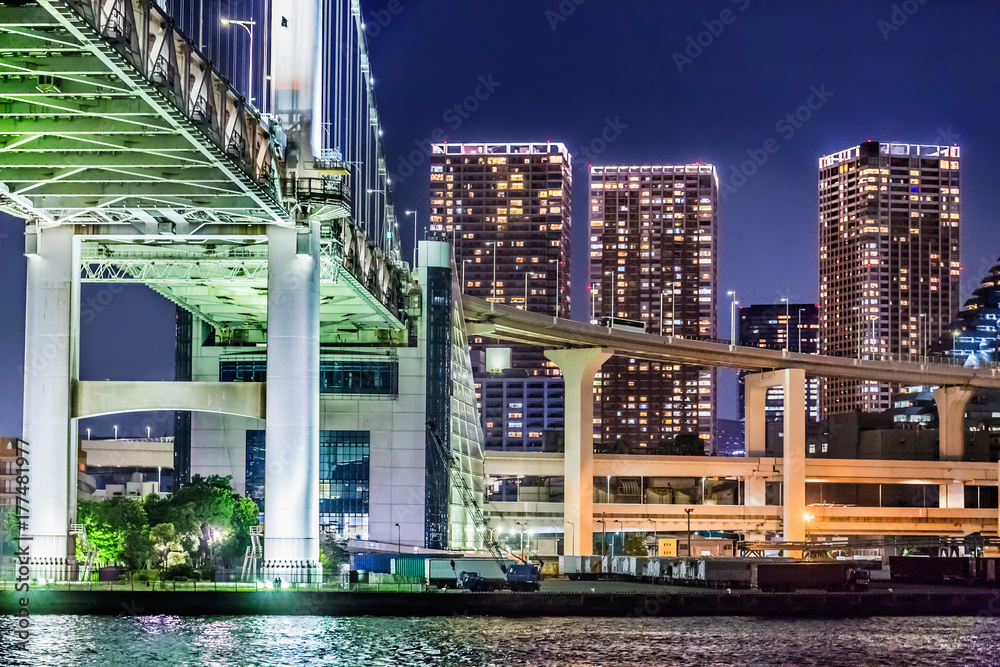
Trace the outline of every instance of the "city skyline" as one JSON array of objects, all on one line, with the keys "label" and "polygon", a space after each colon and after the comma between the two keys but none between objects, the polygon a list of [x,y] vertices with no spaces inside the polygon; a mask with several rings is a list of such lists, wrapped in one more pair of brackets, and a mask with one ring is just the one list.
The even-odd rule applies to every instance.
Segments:
[{"label": "city skyline", "polygon": [[[962,302],[992,265],[1000,245],[992,211],[1000,210],[1000,194],[990,186],[996,171],[989,159],[999,148],[988,113],[1000,96],[989,72],[993,61],[986,36],[996,32],[1000,18],[982,13],[976,3],[924,4],[899,27],[892,23],[892,5],[848,4],[834,12],[830,8],[740,3],[667,7],[625,2],[610,6],[586,2],[564,17],[557,4],[514,6],[503,3],[410,3],[386,22],[382,7],[365,7],[388,150],[387,167],[395,176],[395,198],[399,209],[414,208],[427,220],[426,177],[399,173],[424,140],[539,138],[564,141],[575,156],[577,175],[590,164],[711,162],[718,165],[726,196],[720,199],[720,291],[736,288],[743,303],[818,300],[816,158],[871,137],[916,143],[960,143],[964,149]],[[92,315],[83,325],[83,375],[92,378],[164,379],[173,376],[173,307],[140,287],[128,287],[116,294],[85,287]],[[0,338],[0,366],[8,370],[0,389],[5,406],[0,432],[17,432],[20,424],[24,265],[20,220],[3,217],[0,258],[5,264],[2,310],[9,315]],[[625,60],[643,58],[644,45],[660,44],[663,67],[650,87],[648,74],[609,66],[591,44],[603,26],[626,25],[629,31],[608,39]],[[578,318],[587,301],[582,225],[576,225],[572,306]],[[936,94],[902,76],[915,62],[927,62]],[[511,33],[538,44],[538,50],[495,57]],[[882,103],[859,108],[853,100],[873,86],[894,92]],[[413,71],[431,71],[451,53],[470,54],[450,61],[448,77],[414,77]],[[708,28],[725,8],[736,17],[716,36]],[[735,381],[719,414],[735,416]],[[446,45],[424,45],[423,34],[449,33]],[[947,60],[940,53],[940,33],[965,36],[951,41]],[[720,331],[727,331],[728,307],[719,303]],[[557,86],[526,75],[529,63]],[[823,25],[826,40],[813,40],[810,26]],[[862,53],[848,46],[859,38],[871,47]],[[411,232],[401,221],[405,256]],[[144,431],[145,417],[137,416],[134,432]],[[425,156],[412,172],[427,174]],[[617,75],[607,84],[602,76],[613,70]],[[481,26],[475,31],[462,30],[471,22]]]}]

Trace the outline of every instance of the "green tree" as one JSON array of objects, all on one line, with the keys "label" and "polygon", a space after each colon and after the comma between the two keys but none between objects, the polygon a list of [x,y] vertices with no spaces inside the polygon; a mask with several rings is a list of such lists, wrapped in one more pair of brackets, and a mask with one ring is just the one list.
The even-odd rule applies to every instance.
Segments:
[{"label": "green tree", "polygon": [[338,535],[330,534],[320,544],[320,561],[324,568],[324,571],[335,574],[340,572],[342,564],[349,562],[349,553],[346,546],[347,541]]},{"label": "green tree", "polygon": [[162,523],[154,526],[149,530],[149,539],[153,544],[158,557],[159,567],[161,571],[178,560],[174,554],[183,554],[183,550],[174,525],[170,523]]},{"label": "green tree", "polygon": [[8,570],[4,568],[4,564],[5,560],[14,554],[18,545],[16,539],[20,534],[20,530],[15,506],[2,506],[0,509],[0,580],[4,577]]},{"label": "green tree", "polygon": [[[85,525],[88,544],[97,551],[96,560],[103,563],[115,562],[124,564],[130,570],[138,569],[151,554],[151,546],[146,537],[147,529],[147,520],[143,502],[127,497],[116,497],[103,501],[79,501],[77,509],[77,522]],[[83,561],[86,557],[83,548],[82,539],[77,541],[77,558]]]},{"label": "green tree", "polygon": [[250,543],[249,528],[259,525],[259,508],[253,500],[249,498],[234,497],[235,502],[231,522],[231,532],[224,542],[221,550],[221,554],[224,561],[229,564],[242,559]]},{"label": "green tree", "polygon": [[644,535],[637,533],[629,533],[626,537],[622,550],[622,555],[629,556],[648,556],[648,549],[646,544]]}]

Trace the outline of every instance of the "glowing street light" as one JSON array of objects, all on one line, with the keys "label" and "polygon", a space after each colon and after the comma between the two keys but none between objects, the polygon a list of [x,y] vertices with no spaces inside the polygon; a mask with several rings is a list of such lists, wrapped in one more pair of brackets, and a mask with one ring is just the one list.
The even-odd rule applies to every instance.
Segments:
[{"label": "glowing street light", "polygon": [[416,270],[417,252],[417,246],[418,242],[417,235],[417,212],[414,210],[406,210],[404,214],[413,216],[414,227],[413,236],[413,256],[412,269]]},{"label": "glowing street light", "polygon": [[730,344],[736,345],[736,307],[739,303],[736,299],[736,293],[733,289],[727,292],[727,294],[732,297],[731,302],[731,331]]},{"label": "glowing street light", "polygon": [[227,18],[221,18],[221,24],[224,26],[237,25],[243,28],[249,36],[248,82],[247,101],[253,103],[253,33],[252,29],[256,24],[254,20],[238,20]]}]

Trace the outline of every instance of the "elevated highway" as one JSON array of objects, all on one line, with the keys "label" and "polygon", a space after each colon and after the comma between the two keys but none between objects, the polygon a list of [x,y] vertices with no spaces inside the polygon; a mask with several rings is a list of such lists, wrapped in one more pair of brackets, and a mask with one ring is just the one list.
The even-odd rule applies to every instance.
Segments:
[{"label": "elevated highway", "polygon": [[602,348],[615,354],[653,361],[730,368],[754,372],[801,368],[807,375],[859,380],[874,380],[915,385],[954,386],[1000,389],[1000,365],[996,364],[978,369],[965,367],[950,360],[915,356],[883,359],[835,357],[735,345],[727,341],[708,341],[633,332],[534,313],[464,295],[463,304],[469,334],[492,337],[513,342],[532,344],[548,349]]},{"label": "elevated highway", "polygon": [[[962,534],[997,530],[997,510],[965,509],[965,485],[997,485],[997,465],[963,462],[964,408],[976,388],[1000,389],[1000,368],[997,364],[976,368],[924,357],[865,358],[857,359],[804,354],[734,345],[729,341],[707,341],[640,333],[562,319],[468,297],[462,301],[469,334],[541,346],[561,370],[565,381],[565,454],[554,458],[533,454],[522,459],[499,453],[490,454],[487,463],[488,474],[563,475],[565,494],[564,503],[537,503],[535,507],[506,507],[508,513],[550,525],[560,513],[566,531],[573,527],[567,553],[588,555],[592,548],[591,534],[599,516],[639,529],[647,529],[649,520],[663,520],[675,530],[689,508],[714,530],[781,531],[784,541],[804,541],[808,529],[840,534]],[[746,377],[746,458],[612,457],[593,455],[593,380],[602,363],[614,355],[664,362],[733,368],[751,372]],[[805,459],[804,384],[806,375],[934,386],[940,420],[940,462],[867,461],[838,461]],[[606,476],[729,477],[742,480],[745,506],[685,507],[664,504],[610,505],[594,501],[594,480]],[[850,483],[937,484],[941,507],[929,508],[806,507],[806,484],[815,481]],[[773,386],[783,386],[783,456],[779,459],[764,457],[766,389]],[[766,481],[781,482],[782,506],[764,505]],[[807,526],[806,514],[815,516]]]}]

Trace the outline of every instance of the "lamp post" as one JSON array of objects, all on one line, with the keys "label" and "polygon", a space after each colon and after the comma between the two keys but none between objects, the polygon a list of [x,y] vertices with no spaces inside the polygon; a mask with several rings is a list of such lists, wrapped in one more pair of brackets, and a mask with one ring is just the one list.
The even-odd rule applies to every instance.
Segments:
[{"label": "lamp post", "polygon": [[547,262],[556,264],[556,316],[558,319],[560,312],[561,291],[560,286],[560,277],[561,259],[551,259]]},{"label": "lamp post", "polygon": [[684,510],[687,516],[687,547],[688,557],[692,557],[691,544],[691,514],[694,508],[687,508]]},{"label": "lamp post", "polygon": [[785,303],[786,317],[785,348],[784,346],[785,351],[788,351],[790,346],[789,343],[790,328],[789,327],[789,302],[788,298],[781,298],[780,301]]},{"label": "lamp post", "polygon": [[926,317],[926,313],[920,313],[918,316],[918,334],[921,344],[921,356],[926,358],[927,348],[927,335],[929,332],[929,323]]},{"label": "lamp post", "polygon": [[953,340],[953,357],[954,356],[958,356],[954,354],[955,353],[957,352],[957,338],[959,337],[960,331],[956,330],[952,332]]},{"label": "lamp post", "polygon": [[527,311],[528,299],[528,283],[530,272],[526,270],[524,278],[524,295],[523,310]]},{"label": "lamp post", "polygon": [[609,503],[611,502],[610,487],[610,482],[611,476],[607,474],[607,502]]},{"label": "lamp post", "polygon": [[394,524],[397,529],[397,553],[401,553],[401,530],[400,525],[398,522]]},{"label": "lamp post", "polygon": [[[622,539],[624,539],[623,536],[623,525],[621,521],[622,520],[613,520],[618,523],[619,523],[619,531],[622,535]],[[614,541],[612,538],[612,557],[614,557]],[[624,540],[623,542],[623,548],[624,546]]]},{"label": "lamp post", "polygon": [[492,274],[491,300],[496,303],[496,253],[497,243],[494,241],[489,241],[485,243],[488,246],[492,246],[493,265]]},{"label": "lamp post", "polygon": [[[568,524],[572,528],[570,535],[570,541],[564,543],[564,555],[575,555],[575,544],[572,537],[575,537],[575,523],[566,521],[565,524]],[[573,553],[569,554],[565,554],[566,549],[565,548],[566,545],[570,545]]]},{"label": "lamp post", "polygon": [[118,426],[116,425],[113,426],[114,430],[114,439],[117,440],[118,438]]},{"label": "lamp post", "polygon": [[801,353],[801,315],[804,309],[799,307],[797,317],[797,346],[796,351]]},{"label": "lamp post", "polygon": [[417,253],[417,246],[418,242],[417,235],[417,212],[414,210],[406,210],[404,214],[413,216],[414,229],[413,234],[413,258],[412,269],[416,269]]},{"label": "lamp post", "polygon": [[249,36],[248,80],[247,85],[248,86],[247,97],[248,102],[252,103],[254,99],[253,96],[253,33],[252,29],[256,24],[254,20],[238,20],[226,18],[221,18],[221,24],[224,26],[237,25],[243,28]]},{"label": "lamp post", "polygon": [[[663,297],[666,291],[661,291],[659,297],[659,320],[660,318],[659,327],[659,335],[663,337],[663,326],[665,318],[663,308]],[[673,313],[671,310],[671,335],[673,332]],[[671,289],[671,297],[673,302],[673,295]]]},{"label": "lamp post", "polygon": [[524,560],[524,532],[525,534],[524,524],[520,522],[514,522],[519,527],[520,539],[520,549],[521,559]]},{"label": "lamp post", "polygon": [[87,430],[87,440],[89,441],[91,438],[91,428],[88,427],[86,430]]},{"label": "lamp post", "polygon": [[147,425],[147,440],[151,439],[151,427]]},{"label": "lamp post", "polygon": [[656,524],[655,520],[647,517],[647,521],[651,522],[653,525],[653,534],[654,542],[656,541],[657,537]]},{"label": "lamp post", "polygon": [[815,518],[814,514],[806,513],[805,515],[804,513],[805,529],[804,534],[806,543],[809,541],[809,532],[808,534],[809,526],[809,522]]},{"label": "lamp post", "polygon": [[731,335],[730,342],[732,345],[736,345],[736,307],[739,303],[736,299],[736,292],[732,290],[726,293],[732,297],[731,302]]},{"label": "lamp post", "polygon": [[601,555],[606,557],[607,553],[606,532],[606,513],[602,511],[602,517],[601,521],[602,525],[602,551]]},{"label": "lamp post", "polygon": [[598,291],[598,285],[591,285],[592,303],[591,323],[596,322],[596,298]]},{"label": "lamp post", "polygon": [[464,294],[466,284],[465,279],[465,265],[473,261],[472,259],[464,259],[462,265],[462,293]]}]

